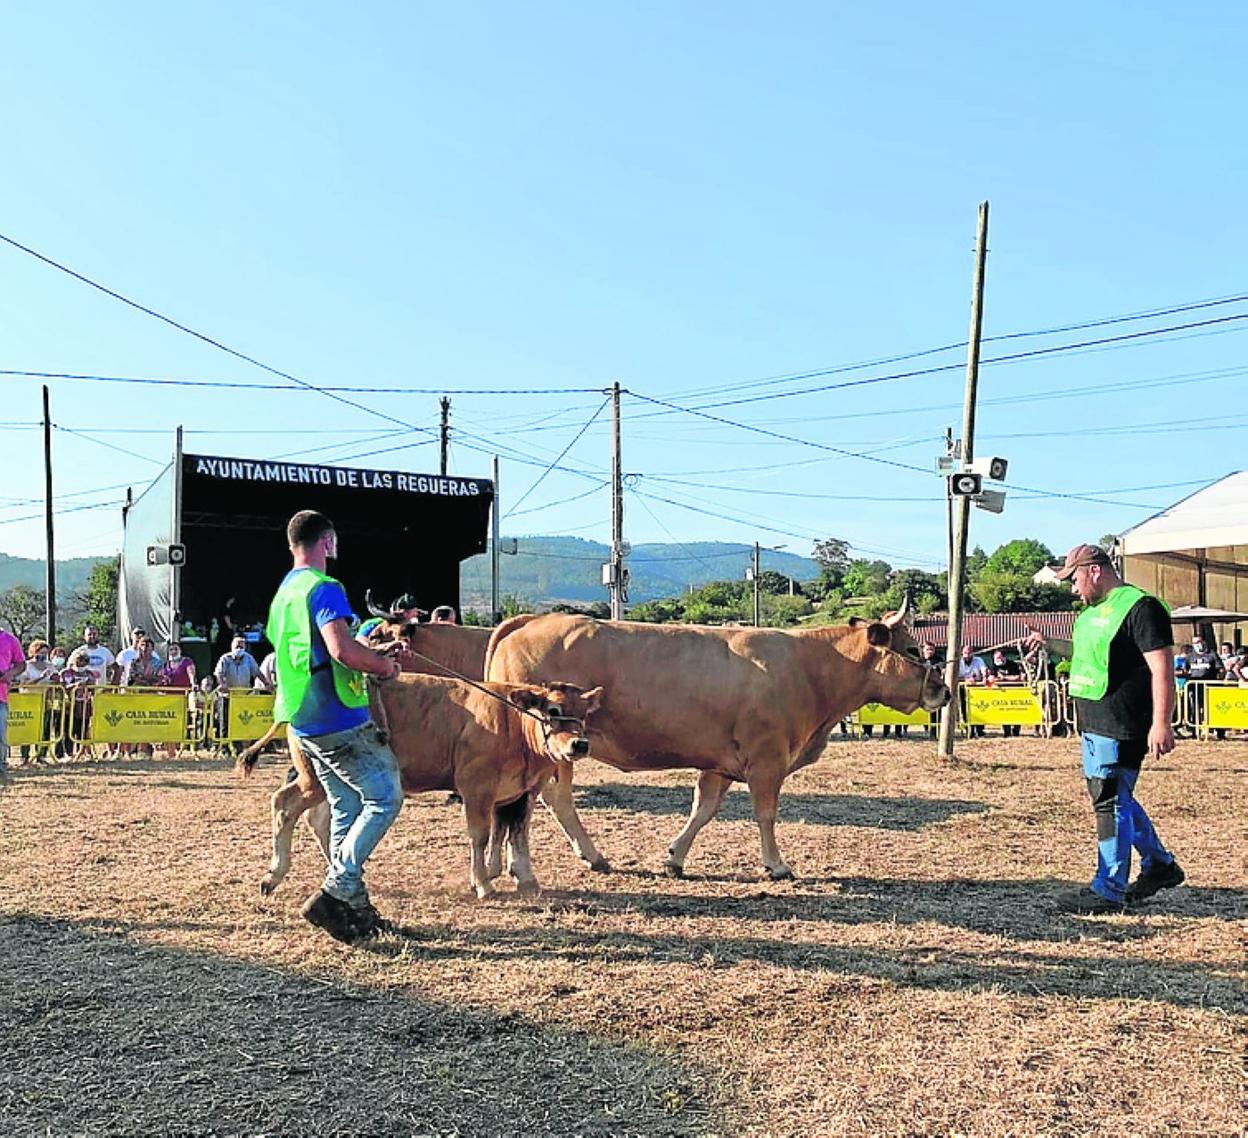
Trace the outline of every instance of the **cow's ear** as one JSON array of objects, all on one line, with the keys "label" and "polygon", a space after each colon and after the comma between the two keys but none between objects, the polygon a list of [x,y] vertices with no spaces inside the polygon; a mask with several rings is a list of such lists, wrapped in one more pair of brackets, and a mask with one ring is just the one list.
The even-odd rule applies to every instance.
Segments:
[{"label": "cow's ear", "polygon": [[586,703],[586,716],[592,714],[601,707],[602,695],[604,690],[602,686],[598,686],[583,693],[583,697]]},{"label": "cow's ear", "polygon": [[867,625],[866,632],[868,642],[874,646],[884,648],[891,644],[892,630],[885,624],[881,622],[874,622]]},{"label": "cow's ear", "polygon": [[512,704],[522,710],[528,710],[543,705],[545,701],[545,694],[537,689],[521,688],[510,693],[509,697]]},{"label": "cow's ear", "polygon": [[851,616],[848,622],[850,627],[853,628],[869,623],[869,622],[859,617]]}]

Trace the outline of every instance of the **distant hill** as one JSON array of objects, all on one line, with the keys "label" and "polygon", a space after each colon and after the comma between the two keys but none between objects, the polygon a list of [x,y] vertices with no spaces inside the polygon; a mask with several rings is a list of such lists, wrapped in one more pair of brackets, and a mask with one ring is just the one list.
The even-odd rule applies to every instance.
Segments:
[{"label": "distant hill", "polygon": [[[500,595],[511,595],[537,606],[566,601],[579,604],[607,600],[607,592],[601,581],[601,566],[608,560],[609,548],[601,543],[563,536],[535,536],[518,538],[518,554],[500,556]],[[626,562],[630,572],[629,601],[634,603],[679,595],[690,587],[716,580],[741,580],[752,562],[753,548],[739,543],[693,542],[683,544],[659,543],[635,545]],[[464,562],[461,571],[461,601],[466,608],[487,609],[490,597],[490,556],[482,555]],[[818,566],[814,560],[786,552],[767,550],[762,555],[762,568],[786,574],[799,582],[818,578]]]},{"label": "distant hill", "polygon": [[[14,557],[0,553],[0,593],[17,585],[27,585],[40,590],[45,586],[45,571],[46,562],[42,559],[30,559]],[[84,589],[91,571],[95,565],[111,558],[87,557],[56,561],[56,588],[59,606],[62,598],[73,592],[78,592]]]}]

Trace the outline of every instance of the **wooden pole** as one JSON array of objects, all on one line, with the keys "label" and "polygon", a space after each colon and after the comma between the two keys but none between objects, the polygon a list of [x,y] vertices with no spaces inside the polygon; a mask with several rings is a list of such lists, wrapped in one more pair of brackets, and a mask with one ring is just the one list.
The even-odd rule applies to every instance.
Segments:
[{"label": "wooden pole", "polygon": [[623,506],[622,493],[620,385],[617,380],[612,387],[613,416],[612,437],[612,530],[611,553],[610,614],[612,620],[623,620],[624,614]]},{"label": "wooden pole", "polygon": [[50,648],[56,644],[56,576],[54,542],[53,485],[49,387],[42,387],[44,442],[45,488],[46,569],[45,580],[45,614],[46,636]]},{"label": "wooden pole", "polygon": [[760,586],[760,544],[757,540],[754,544],[753,559],[753,625],[757,628],[761,623]]},{"label": "wooden pole", "polygon": [[[971,502],[970,496],[958,495],[954,504],[954,532],[948,587],[947,661],[945,667],[945,682],[954,696],[944,709],[940,726],[938,753],[952,759],[959,706],[958,669],[961,650],[966,574],[966,560]],[[979,207],[975,270],[973,287],[962,436],[959,455],[961,464],[970,463],[974,454],[974,432],[981,337],[989,204],[985,201]]]},{"label": "wooden pole", "polygon": [[440,474],[446,477],[448,466],[449,442],[449,415],[451,403],[449,397],[442,397],[440,401],[441,415],[440,438]]},{"label": "wooden pole", "polygon": [[491,513],[491,620],[496,624],[501,620],[500,603],[500,583],[499,579],[500,565],[500,550],[499,546],[501,525],[500,518],[499,457],[494,455],[492,463],[492,473],[494,488],[494,495]]}]

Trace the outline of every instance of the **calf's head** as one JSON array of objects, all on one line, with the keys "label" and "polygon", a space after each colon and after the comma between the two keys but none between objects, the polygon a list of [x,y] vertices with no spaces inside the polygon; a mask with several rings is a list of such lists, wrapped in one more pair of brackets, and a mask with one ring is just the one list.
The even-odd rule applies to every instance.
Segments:
[{"label": "calf's head", "polygon": [[586,725],[587,718],[599,708],[603,689],[599,687],[587,690],[565,683],[552,683],[544,685],[526,685],[511,692],[510,699],[515,707],[537,717],[542,739],[542,749],[547,756],[558,761],[569,761],[587,756],[590,747]]}]

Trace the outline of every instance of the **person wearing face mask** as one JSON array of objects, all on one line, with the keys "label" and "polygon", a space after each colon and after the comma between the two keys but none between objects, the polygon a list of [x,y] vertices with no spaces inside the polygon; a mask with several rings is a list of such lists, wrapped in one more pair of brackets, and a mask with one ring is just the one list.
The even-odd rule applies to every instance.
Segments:
[{"label": "person wearing face mask", "polygon": [[[195,708],[190,694],[196,685],[196,671],[193,661],[188,657],[183,655],[180,643],[172,640],[166,647],[165,660],[160,669],[157,682],[160,687],[186,690],[188,694],[189,714],[193,715]],[[174,757],[177,752],[177,743],[165,743],[165,752],[168,757]]]},{"label": "person wearing face mask", "polygon": [[[1211,682],[1221,680],[1226,673],[1221,659],[1199,632],[1193,638],[1191,649],[1187,657],[1185,675],[1188,680]],[[1200,684],[1195,687],[1187,687],[1186,694],[1190,719],[1194,723],[1199,720],[1204,700],[1204,685]],[[1225,729],[1217,729],[1214,733],[1218,739],[1225,739]]]},{"label": "person wearing face mask", "polygon": [[[231,642],[230,651],[219,658],[214,671],[218,692],[227,693],[232,690],[250,690],[260,675],[259,664],[247,649],[247,641],[239,634]],[[215,706],[217,713],[219,730],[223,733],[228,719],[228,693],[225,698],[218,694]],[[238,752],[241,745],[226,743],[226,750]]]},{"label": "person wearing face mask", "polygon": [[[1115,913],[1185,881],[1185,873],[1160,840],[1149,817],[1134,795],[1144,758],[1164,756],[1175,748],[1172,721],[1175,699],[1173,672],[1173,635],[1168,611],[1159,600],[1122,581],[1103,548],[1086,544],[1072,548],[1056,578],[1071,581],[1072,590],[1087,607],[1076,620],[1071,641],[1049,638],[1032,629],[1026,643],[1071,658],[1069,687],[1082,734],[1083,769],[1095,815],[1099,865],[1090,886],[1060,900],[1061,910],[1084,915]],[[1140,875],[1128,885],[1133,847],[1141,855]]]},{"label": "person wearing face mask", "polygon": [[35,685],[49,683],[55,680],[58,670],[54,669],[50,657],[48,644],[43,639],[35,639],[30,642],[27,649],[27,662],[25,671],[19,678],[18,682],[23,685]]},{"label": "person wearing face mask", "polygon": [[277,693],[273,718],[275,724],[287,723],[324,787],[331,813],[329,864],[322,886],[302,907],[304,919],[339,940],[351,943],[389,928],[372,904],[364,880],[364,864],[401,812],[403,798],[396,757],[370,719],[366,674],[388,681],[399,677],[400,663],[359,643],[352,634],[354,615],[342,584],[326,573],[327,560],[338,557],[338,538],[331,520],[315,510],[296,512],[286,528],[292,563],[271,604],[265,629],[276,654]]}]

